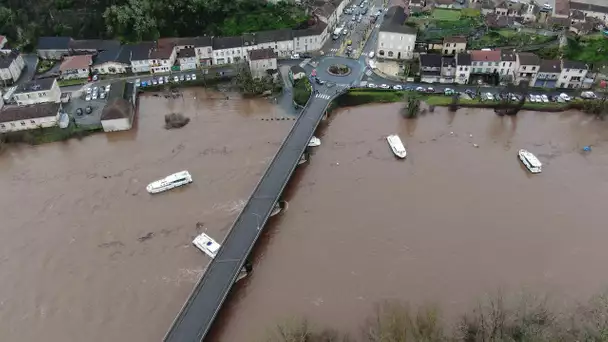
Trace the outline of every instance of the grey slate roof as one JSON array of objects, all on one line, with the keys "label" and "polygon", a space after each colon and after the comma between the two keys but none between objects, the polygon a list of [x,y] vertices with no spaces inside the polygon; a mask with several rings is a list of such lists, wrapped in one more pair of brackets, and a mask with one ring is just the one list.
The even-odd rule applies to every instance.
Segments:
[{"label": "grey slate roof", "polygon": [[196,56],[195,49],[193,48],[183,48],[177,53],[177,57],[180,58],[185,58],[192,57]]},{"label": "grey slate roof", "polygon": [[439,54],[430,53],[432,54],[421,54],[420,57],[420,65],[426,67],[441,67],[442,63],[442,56]]},{"label": "grey slate roof", "polygon": [[540,63],[539,72],[546,73],[561,73],[561,61],[559,60],[542,60]]},{"label": "grey slate roof", "polygon": [[510,62],[512,62],[516,61],[516,56],[514,51],[512,50],[501,50],[501,61]]},{"label": "grey slate roof", "polygon": [[38,39],[37,48],[39,50],[68,50],[70,43],[73,39],[70,37],[41,37]]},{"label": "grey slate roof", "polygon": [[246,33],[242,35],[243,41],[243,46],[251,46],[256,45],[256,34],[254,33]]},{"label": "grey slate roof", "polygon": [[456,56],[457,65],[462,66],[470,66],[471,64],[471,55],[468,53],[458,53]]},{"label": "grey slate roof", "polygon": [[26,83],[18,86],[14,93],[14,94],[34,92],[37,91],[43,91],[51,89],[54,82],[56,78],[45,78],[43,79],[39,79],[32,81]]},{"label": "grey slate roof", "polygon": [[113,62],[125,64],[130,64],[131,58],[131,50],[130,46],[126,45],[117,49],[113,49],[100,52],[95,58],[95,61],[93,65],[99,65],[103,63],[109,62]]},{"label": "grey slate roof", "polygon": [[213,40],[213,49],[215,50],[219,50],[233,48],[242,47],[243,45],[243,38],[240,36],[234,36],[232,37],[214,37]]},{"label": "grey slate roof", "polygon": [[194,37],[194,46],[197,47],[211,47],[213,44],[212,37],[204,36]]},{"label": "grey slate roof", "polygon": [[312,36],[317,35],[324,31],[327,26],[327,24],[322,21],[319,20],[314,26],[304,29],[294,30],[293,33],[293,37],[301,37]]},{"label": "grey slate roof", "polygon": [[121,45],[119,41],[115,40],[109,40],[93,39],[91,40],[72,40],[69,47],[74,50],[95,50],[100,51],[118,49]]},{"label": "grey slate roof", "polygon": [[571,1],[570,4],[570,9],[573,10],[587,11],[608,14],[608,6],[603,6],[592,4],[583,3],[579,2]]},{"label": "grey slate roof", "polygon": [[54,103],[43,103],[26,106],[5,106],[0,112],[0,122],[7,122],[31,119],[53,116],[57,115],[61,105],[60,103]]},{"label": "grey slate roof", "polygon": [[154,44],[153,42],[142,42],[138,44],[131,44],[127,45],[131,51],[131,60],[137,61],[149,59],[150,51],[153,48]]},{"label": "grey slate roof", "polygon": [[518,53],[520,63],[518,64],[523,65],[539,65],[540,63],[540,58],[536,55],[532,53]]},{"label": "grey slate roof", "polygon": [[266,49],[259,49],[253,50],[249,52],[250,58],[251,61],[255,60],[268,59],[277,58],[277,54],[272,48],[268,48]]},{"label": "grey slate roof", "polygon": [[19,53],[15,51],[12,51],[7,53],[3,52],[0,52],[0,69],[3,69],[8,68],[19,55]]},{"label": "grey slate roof", "polygon": [[380,27],[380,31],[407,34],[416,35],[416,29],[412,27],[405,25],[404,24],[407,18],[403,8],[399,6],[393,6],[388,10],[382,23]]},{"label": "grey slate roof", "polygon": [[288,41],[293,39],[293,31],[289,29],[283,29],[281,30],[265,31],[261,31],[256,33],[257,42],[260,44],[263,43],[267,43],[281,41]]},{"label": "grey slate roof", "polygon": [[588,67],[585,63],[578,61],[563,60],[563,69],[581,69],[585,70],[589,68]]}]

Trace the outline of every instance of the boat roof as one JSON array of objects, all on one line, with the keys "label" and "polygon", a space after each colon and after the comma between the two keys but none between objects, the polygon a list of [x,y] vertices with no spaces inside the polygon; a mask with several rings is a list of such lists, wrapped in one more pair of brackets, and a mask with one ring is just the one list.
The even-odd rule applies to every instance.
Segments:
[{"label": "boat roof", "polygon": [[530,152],[526,150],[523,150],[524,155],[530,164],[534,167],[541,167],[542,165],[542,164],[535,155],[534,155]]}]

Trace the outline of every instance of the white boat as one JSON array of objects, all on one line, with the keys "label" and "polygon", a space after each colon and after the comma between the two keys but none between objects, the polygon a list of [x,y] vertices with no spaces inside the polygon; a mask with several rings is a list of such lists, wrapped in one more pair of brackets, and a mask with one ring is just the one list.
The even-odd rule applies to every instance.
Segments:
[{"label": "white boat", "polygon": [[530,172],[535,174],[537,173],[541,173],[542,169],[542,164],[537,158],[537,157],[530,152],[524,149],[520,149],[518,153],[519,157],[522,162]]},{"label": "white boat", "polygon": [[210,257],[213,258],[216,256],[221,246],[214,240],[210,237],[204,233],[202,233],[193,240],[193,244],[202,251]]},{"label": "white boat", "polygon": [[274,216],[280,213],[288,207],[288,202],[286,201],[280,201],[276,203],[270,215],[270,217]]},{"label": "white boat", "polygon": [[151,183],[146,187],[147,191],[152,194],[158,193],[172,189],[193,182],[192,176],[190,175],[188,171],[182,171],[173,174],[164,178]]},{"label": "white boat", "polygon": [[390,135],[386,138],[393,152],[397,157],[401,158],[405,158],[407,154],[406,150],[400,139],[398,135]]},{"label": "white boat", "polygon": [[298,165],[304,164],[304,163],[308,162],[308,159],[305,154],[302,154],[299,161],[298,160]]},{"label": "white boat", "polygon": [[318,138],[314,136],[313,136],[309,143],[308,142],[308,147],[317,147],[321,145],[321,140]]},{"label": "white boat", "polygon": [[[202,233],[193,240],[193,244],[203,252],[209,256],[210,258],[214,259],[221,246],[220,244],[219,244],[205,233]],[[242,268],[236,280],[240,280],[246,277],[251,270],[251,266],[246,266]]]}]

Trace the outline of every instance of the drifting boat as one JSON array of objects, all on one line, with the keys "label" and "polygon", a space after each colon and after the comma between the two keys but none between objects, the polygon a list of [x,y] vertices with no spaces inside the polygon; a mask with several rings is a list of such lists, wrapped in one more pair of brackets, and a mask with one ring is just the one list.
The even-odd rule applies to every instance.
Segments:
[{"label": "drifting boat", "polygon": [[287,209],[288,205],[288,202],[286,201],[280,201],[276,203],[270,215],[270,217],[274,216],[278,214],[284,210]]},{"label": "drifting boat", "polygon": [[182,171],[173,174],[164,178],[151,183],[146,187],[147,191],[152,194],[163,192],[193,182],[192,176],[190,175],[188,171]]},{"label": "drifting boat", "polygon": [[308,142],[308,147],[317,147],[321,145],[321,140],[318,138],[313,136],[309,143]]},{"label": "drifting boat", "polygon": [[530,152],[524,149],[520,149],[518,153],[519,158],[524,165],[530,172],[535,174],[540,173],[541,173],[542,169],[542,164],[537,158],[537,157]]},{"label": "drifting boat", "polygon": [[[193,240],[193,244],[200,250],[206,254],[211,258],[214,259],[221,246],[220,244],[219,244],[205,233],[202,233]],[[241,270],[237,278],[237,281],[245,278],[252,269],[251,264],[246,264]]]},{"label": "drifting boat", "polygon": [[393,152],[397,157],[401,158],[405,158],[407,154],[406,150],[400,139],[398,135],[390,135],[386,138]]}]

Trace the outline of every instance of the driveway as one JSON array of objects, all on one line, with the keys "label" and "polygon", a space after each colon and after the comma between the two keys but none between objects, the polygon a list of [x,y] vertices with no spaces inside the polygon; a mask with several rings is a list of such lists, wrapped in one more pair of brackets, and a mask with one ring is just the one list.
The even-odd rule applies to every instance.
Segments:
[{"label": "driveway", "polygon": [[25,66],[20,77],[16,83],[20,85],[28,82],[32,80],[36,72],[38,62],[38,58],[36,54],[24,54],[22,56]]}]

